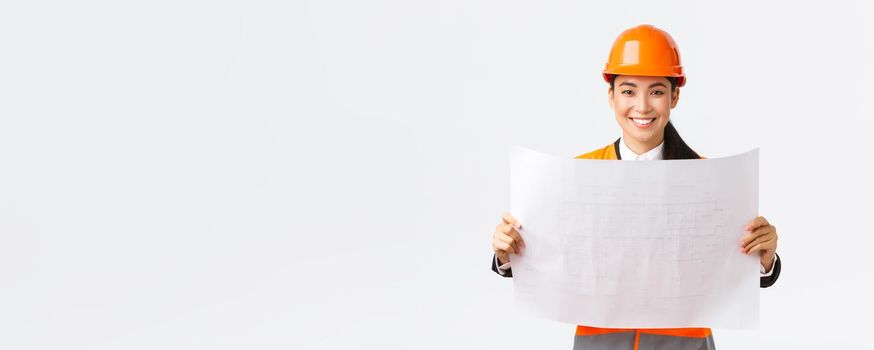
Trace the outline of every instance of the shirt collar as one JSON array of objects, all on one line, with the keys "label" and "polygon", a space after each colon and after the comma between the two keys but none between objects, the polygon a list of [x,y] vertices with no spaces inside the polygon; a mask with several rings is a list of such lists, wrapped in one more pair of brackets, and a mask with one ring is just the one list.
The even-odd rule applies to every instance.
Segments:
[{"label": "shirt collar", "polygon": [[663,160],[663,156],[662,151],[664,142],[661,143],[654,148],[644,153],[639,155],[635,153],[625,144],[624,139],[620,138],[619,146],[620,156],[621,160]]}]

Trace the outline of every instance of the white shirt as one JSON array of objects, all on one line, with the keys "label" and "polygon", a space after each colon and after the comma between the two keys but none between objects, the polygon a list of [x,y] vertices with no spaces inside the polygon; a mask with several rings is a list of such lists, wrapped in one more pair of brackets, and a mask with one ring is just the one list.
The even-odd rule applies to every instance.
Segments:
[{"label": "white shirt", "polygon": [[[663,160],[663,142],[658,145],[654,148],[642,154],[637,154],[628,147],[620,137],[619,148],[619,155],[621,160]],[[760,266],[760,277],[766,277],[771,276],[774,270],[774,266],[776,263],[776,257],[773,262],[770,270],[766,274],[766,270],[764,266]],[[499,273],[504,276],[510,267],[510,262],[508,262],[498,267]],[[497,257],[495,255],[495,263],[497,266],[498,262]]]},{"label": "white shirt", "polygon": [[663,160],[663,152],[664,144],[663,142],[658,145],[652,149],[644,153],[639,155],[633,152],[624,142],[620,137],[619,147],[620,159],[623,160]]}]

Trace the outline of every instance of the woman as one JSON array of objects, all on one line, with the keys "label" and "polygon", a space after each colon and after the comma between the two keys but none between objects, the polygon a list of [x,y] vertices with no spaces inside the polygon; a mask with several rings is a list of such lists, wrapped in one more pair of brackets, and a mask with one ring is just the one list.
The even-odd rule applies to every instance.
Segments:
[{"label": "woman", "polygon": [[[610,85],[608,90],[609,104],[622,131],[622,137],[606,147],[575,157],[585,159],[638,160],[697,159],[702,158],[685,143],[669,120],[670,112],[678,103],[680,88],[685,82],[677,46],[669,34],[650,25],[641,25],[624,31],[614,43],[603,76]],[[715,349],[711,328],[631,329],[619,329],[601,328],[578,325],[573,349],[591,350],[616,349]],[[771,287],[778,278],[781,266],[776,252],[777,242],[777,229],[762,216],[748,221],[745,234],[739,238],[739,250],[746,254],[759,254],[761,264],[760,287]],[[518,231],[521,226],[510,213],[505,213],[493,236],[493,249],[495,253],[492,263],[492,270],[505,277],[512,277],[509,256],[511,252],[519,253],[526,246]]]}]

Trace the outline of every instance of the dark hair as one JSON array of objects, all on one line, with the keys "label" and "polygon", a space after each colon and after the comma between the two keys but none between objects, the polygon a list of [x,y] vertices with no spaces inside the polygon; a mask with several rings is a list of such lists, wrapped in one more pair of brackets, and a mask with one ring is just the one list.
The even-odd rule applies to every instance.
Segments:
[{"label": "dark hair", "polygon": [[[685,143],[674,126],[669,120],[664,130],[663,159],[667,160],[674,159],[698,159],[701,157]],[[674,77],[664,77],[670,81],[672,94],[677,88],[677,83],[678,79]],[[615,80],[618,75],[612,75],[610,81],[610,88],[613,89]]]}]

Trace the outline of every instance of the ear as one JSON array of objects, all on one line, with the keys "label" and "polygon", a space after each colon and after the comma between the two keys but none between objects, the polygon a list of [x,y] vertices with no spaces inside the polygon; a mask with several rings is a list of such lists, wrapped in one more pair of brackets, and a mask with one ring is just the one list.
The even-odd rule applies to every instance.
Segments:
[{"label": "ear", "polygon": [[680,88],[675,88],[675,90],[671,95],[671,104],[670,108],[672,109],[675,108],[678,102],[680,93]]},{"label": "ear", "polygon": [[608,102],[611,109],[615,109],[615,104],[613,100],[613,95],[614,91],[612,87],[608,88]]}]

